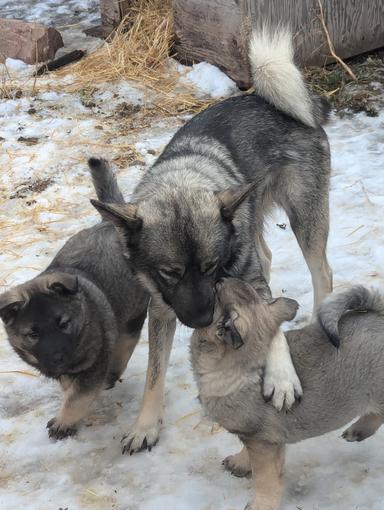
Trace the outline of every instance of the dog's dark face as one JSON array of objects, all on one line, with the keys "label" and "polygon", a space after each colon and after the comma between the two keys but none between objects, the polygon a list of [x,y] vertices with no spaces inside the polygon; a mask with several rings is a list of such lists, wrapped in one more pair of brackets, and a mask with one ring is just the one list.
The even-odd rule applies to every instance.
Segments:
[{"label": "dog's dark face", "polygon": [[172,308],[181,322],[192,328],[205,327],[212,323],[215,301],[215,283],[218,277],[223,274],[233,255],[235,240],[235,231],[232,221],[235,211],[252,190],[253,186],[248,185],[218,193],[201,190],[183,190],[183,194],[170,190],[166,194],[160,193],[138,204],[114,205],[91,201],[104,218],[114,223],[122,239],[134,270],[153,296],[159,295],[166,304]]},{"label": "dog's dark face", "polygon": [[82,369],[87,360],[87,349],[81,342],[82,334],[85,324],[85,312],[82,300],[79,295],[77,279],[73,276],[60,274],[51,274],[47,276],[42,276],[15,288],[0,296],[0,315],[4,323],[11,345],[20,357],[48,377],[57,378],[62,375],[75,373]]}]

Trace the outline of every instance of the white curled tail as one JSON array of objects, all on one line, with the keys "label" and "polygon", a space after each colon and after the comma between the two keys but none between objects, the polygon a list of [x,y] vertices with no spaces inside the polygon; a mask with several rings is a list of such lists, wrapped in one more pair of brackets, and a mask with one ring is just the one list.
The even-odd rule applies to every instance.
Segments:
[{"label": "white curled tail", "polygon": [[280,27],[273,31],[265,27],[259,31],[253,31],[249,45],[249,57],[254,85],[257,94],[273,105],[279,110],[311,127],[316,127],[326,121],[328,110],[326,102],[322,102],[320,98],[311,95],[306,88],[302,74],[294,63],[294,53],[291,32],[286,28]]}]

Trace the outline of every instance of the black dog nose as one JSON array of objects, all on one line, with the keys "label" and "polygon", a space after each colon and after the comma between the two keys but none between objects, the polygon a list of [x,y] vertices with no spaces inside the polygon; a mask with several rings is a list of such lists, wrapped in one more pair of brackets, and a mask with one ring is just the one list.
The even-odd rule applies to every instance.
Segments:
[{"label": "black dog nose", "polygon": [[54,363],[62,363],[64,360],[64,354],[62,352],[58,351],[59,352],[54,353],[52,357]]}]

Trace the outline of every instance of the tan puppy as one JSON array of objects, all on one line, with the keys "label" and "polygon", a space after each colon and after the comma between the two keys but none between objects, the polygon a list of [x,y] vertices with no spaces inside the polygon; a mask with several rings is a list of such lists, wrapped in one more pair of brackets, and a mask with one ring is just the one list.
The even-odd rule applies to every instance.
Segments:
[{"label": "tan puppy", "polygon": [[[282,322],[293,319],[299,306],[295,300],[280,297],[267,304],[248,283],[235,279],[226,279],[217,284],[217,302],[213,324],[209,327],[195,331],[192,336],[191,349],[192,363],[202,405],[210,418],[239,437],[244,444],[243,451],[224,460],[225,467],[238,476],[244,476],[252,471],[255,487],[255,497],[247,506],[247,510],[276,510],[280,508],[283,489],[283,473],[285,445],[330,432],[346,424],[358,415],[362,417],[343,434],[347,441],[360,441],[374,434],[384,420],[384,299],[379,293],[370,291],[360,286],[332,295],[323,302],[319,310],[319,322],[298,330],[289,331],[286,336],[295,367],[304,388],[304,397],[289,413],[279,413],[262,398],[262,374],[271,341]],[[346,313],[352,310],[364,310],[368,313]],[[337,351],[329,340],[340,347]]]}]

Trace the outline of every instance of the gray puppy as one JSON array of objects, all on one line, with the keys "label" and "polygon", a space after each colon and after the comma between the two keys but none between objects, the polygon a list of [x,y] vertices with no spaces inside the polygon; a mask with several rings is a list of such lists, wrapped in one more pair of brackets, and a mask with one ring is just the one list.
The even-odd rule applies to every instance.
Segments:
[{"label": "gray puppy", "polygon": [[[266,303],[249,284],[236,279],[227,279],[217,283],[217,303],[214,322],[211,326],[194,332],[191,343],[191,359],[202,405],[210,418],[240,438],[244,445],[242,452],[224,459],[224,466],[237,476],[244,476],[252,471],[255,488],[254,500],[246,507],[250,510],[277,510],[280,506],[283,487],[283,470],[285,445],[330,432],[346,424],[356,417],[361,416],[343,435],[349,441],[360,441],[374,434],[384,420],[384,296],[359,286],[331,295],[321,304],[318,315],[319,321],[301,329],[289,331],[286,335],[295,367],[302,383],[304,392],[303,400],[287,413],[279,413],[264,401],[261,390],[263,369],[271,341],[282,322],[294,319],[298,306],[295,300],[282,297]],[[336,351],[328,339],[340,347]],[[356,313],[357,309],[367,313]]]},{"label": "gray puppy", "polygon": [[[147,311],[148,295],[136,281],[129,277],[129,268],[115,230],[109,222],[103,222],[95,226],[81,231],[68,240],[45,271],[33,279],[9,290],[0,296],[0,315],[13,348],[22,359],[37,369],[44,375],[58,380],[64,392],[64,400],[58,415],[48,422],[49,436],[60,439],[75,433],[80,422],[86,415],[90,404],[101,389],[113,386],[124,370],[138,341]],[[97,195],[102,201],[124,202],[114,176],[104,161],[91,159],[89,163]]]},{"label": "gray puppy", "polygon": [[[125,245],[133,270],[151,295],[149,314],[149,361],[143,405],[135,425],[125,439],[124,450],[132,453],[157,442],[161,422],[165,374],[174,335],[176,317],[184,324],[193,328],[208,326],[213,319],[215,282],[222,275],[236,276],[249,282],[268,300],[271,296],[268,284],[271,254],[263,238],[264,217],[275,204],[284,207],[312,275],[315,307],[332,287],[332,279],[326,256],[328,229],[328,195],[330,159],[327,137],[321,126],[327,120],[328,106],[319,98],[308,93],[299,70],[294,65],[290,34],[282,30],[273,35],[263,31],[253,36],[250,47],[250,59],[257,93],[230,98],[199,113],[177,132],[152,168],[148,170],[134,192],[132,202],[127,204],[107,204],[95,201],[94,205],[104,217],[115,224]],[[301,386],[293,367],[284,335],[278,330],[266,361],[264,391],[276,408],[290,407],[301,392]]]}]

